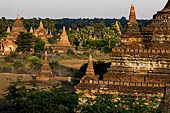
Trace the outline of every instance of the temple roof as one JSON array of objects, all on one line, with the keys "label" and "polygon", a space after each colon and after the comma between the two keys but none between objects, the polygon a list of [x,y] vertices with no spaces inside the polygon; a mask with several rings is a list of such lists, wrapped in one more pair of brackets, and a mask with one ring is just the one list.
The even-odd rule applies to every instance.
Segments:
[{"label": "temple roof", "polygon": [[24,25],[20,18],[20,16],[18,12],[16,20],[13,25],[12,28],[12,32],[19,32],[23,31],[26,32],[26,28],[25,30]]}]

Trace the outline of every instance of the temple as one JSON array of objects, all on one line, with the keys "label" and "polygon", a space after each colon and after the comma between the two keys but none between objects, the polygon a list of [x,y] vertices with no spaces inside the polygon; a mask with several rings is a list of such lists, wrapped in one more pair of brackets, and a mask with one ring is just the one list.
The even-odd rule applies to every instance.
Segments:
[{"label": "temple", "polygon": [[16,39],[20,33],[21,32],[27,32],[27,30],[25,29],[23,24],[20,18],[20,16],[21,15],[17,14],[17,17],[12,27],[12,31],[8,25],[7,32],[7,36],[6,38],[2,38],[1,41],[1,54],[4,55],[10,54],[10,52],[14,52],[16,50],[17,46],[15,43]]},{"label": "temple", "polygon": [[60,39],[57,43],[53,49],[53,53],[54,52],[64,53],[67,52],[68,49],[75,50],[75,49],[70,43],[68,39],[68,36],[66,32],[65,27],[63,27],[63,29],[62,33],[60,37]]},{"label": "temple", "polygon": [[139,32],[138,23],[136,20],[136,16],[135,9],[134,5],[132,5],[130,10],[129,21],[127,24],[126,29],[122,37],[121,38],[121,45],[126,47],[127,46],[130,48],[143,48],[143,44],[141,43],[142,41],[143,35],[142,37],[140,30]]},{"label": "temple", "polygon": [[49,65],[47,51],[45,51],[44,59],[43,64],[41,68],[40,73],[37,77],[36,75],[36,80],[39,81],[49,81],[53,76],[51,67]]},{"label": "temple", "polygon": [[39,38],[45,42],[45,47],[49,47],[50,45],[48,42],[48,38],[50,38],[54,36],[51,34],[51,30],[49,35],[48,29],[45,29],[42,21],[40,21],[40,26],[39,24],[38,30],[37,28],[34,32],[31,26],[30,32],[34,34],[35,36]]},{"label": "temple", "polygon": [[139,30],[137,20],[136,22],[136,17],[134,5],[131,6],[129,21],[126,28],[125,33],[121,36],[121,44],[112,49],[112,53],[110,54],[111,58],[111,65],[107,73],[103,75],[103,79],[102,80],[90,78],[82,80],[84,77],[79,81],[81,81],[75,88],[77,94],[83,94],[87,95],[89,89],[94,92],[106,93],[111,94],[126,95],[131,93],[137,96],[146,95],[157,96],[162,98],[162,102],[167,109],[170,109],[170,97],[169,99],[170,91],[170,50],[167,48],[170,48],[169,39],[170,28],[169,24],[170,20],[169,18],[170,14],[170,2],[169,0],[164,9],[156,13],[153,18],[147,26],[143,27],[141,31]]}]

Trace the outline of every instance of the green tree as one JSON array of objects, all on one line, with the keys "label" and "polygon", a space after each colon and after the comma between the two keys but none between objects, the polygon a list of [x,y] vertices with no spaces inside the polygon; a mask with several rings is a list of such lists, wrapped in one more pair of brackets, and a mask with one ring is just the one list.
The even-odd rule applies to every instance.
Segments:
[{"label": "green tree", "polygon": [[35,52],[39,52],[44,51],[45,46],[45,42],[43,41],[39,38],[35,38],[34,41],[35,46],[34,44],[34,50]]},{"label": "green tree", "polygon": [[78,103],[78,100],[76,94],[73,93],[66,90],[62,88],[55,88],[58,86],[55,86],[52,88],[48,90],[42,89],[43,90],[38,90],[38,88],[36,86],[31,89],[27,89],[25,86],[24,82],[21,81],[19,78],[17,82],[11,82],[11,84],[8,88],[8,92],[6,95],[6,99],[10,107],[8,107],[10,111],[10,113],[74,113],[74,110]]},{"label": "green tree", "polygon": [[33,42],[35,37],[34,37],[32,33],[28,33],[20,32],[20,34],[17,39],[16,42],[17,46],[18,44],[17,51],[18,52],[23,52],[24,53],[32,51],[33,47]]},{"label": "green tree", "polygon": [[83,103],[78,107],[81,112],[82,113],[161,113],[162,110],[160,106],[159,108],[158,106],[160,102],[159,99],[161,98],[154,96],[156,97],[150,97],[148,98],[144,96],[135,97],[130,95],[124,96],[117,96],[117,97],[110,94],[102,94],[98,93],[100,94],[94,94],[96,95],[90,94],[96,97],[95,98],[89,97],[82,97]]}]

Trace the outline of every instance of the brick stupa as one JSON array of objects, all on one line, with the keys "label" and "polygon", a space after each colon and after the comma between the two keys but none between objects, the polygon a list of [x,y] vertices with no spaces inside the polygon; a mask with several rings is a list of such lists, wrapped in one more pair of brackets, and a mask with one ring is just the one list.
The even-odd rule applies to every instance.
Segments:
[{"label": "brick stupa", "polygon": [[12,29],[11,31],[9,26],[8,25],[7,32],[7,37],[4,38],[4,36],[1,40],[1,47],[0,45],[1,49],[0,54],[3,55],[7,55],[11,53],[11,52],[15,52],[15,51],[17,47],[17,44],[16,46],[15,42],[17,38],[21,31],[22,32],[27,32],[27,30],[25,29],[23,24],[20,18],[20,16],[18,12],[17,17],[12,27]]},{"label": "brick stupa", "polygon": [[[45,42],[45,47],[49,47],[50,45],[48,42],[48,38],[50,38],[54,35],[48,33],[48,29],[45,29],[42,21],[40,21],[40,25],[39,25],[38,29],[35,30],[34,35],[39,38]],[[32,29],[31,32],[33,31]]]},{"label": "brick stupa", "polygon": [[129,21],[126,27],[126,28],[125,32],[121,38],[121,41],[122,45],[129,46],[129,48],[135,48],[133,47],[137,48],[141,48],[144,46],[141,44],[143,36],[141,34],[138,27],[138,22],[136,20],[135,8],[134,5],[131,5],[130,13],[129,17]]},{"label": "brick stupa", "polygon": [[80,81],[80,83],[84,81],[85,80],[89,79],[92,80],[90,79],[97,80],[98,80],[98,76],[96,74],[95,76],[93,64],[93,59],[91,55],[89,57],[88,64],[85,75],[83,77]]},{"label": "brick stupa", "polygon": [[41,81],[49,81],[51,77],[53,77],[52,71],[49,65],[48,59],[47,56],[48,58],[47,51],[45,51],[45,54],[43,64],[41,68],[39,76],[36,77],[36,80]]},{"label": "brick stupa", "polygon": [[63,27],[63,31],[60,37],[60,39],[58,43],[57,42],[56,47],[53,48],[53,52],[56,52],[63,53],[67,52],[68,49],[76,50],[75,49],[70,43],[68,39],[68,36],[66,32],[65,27]]}]

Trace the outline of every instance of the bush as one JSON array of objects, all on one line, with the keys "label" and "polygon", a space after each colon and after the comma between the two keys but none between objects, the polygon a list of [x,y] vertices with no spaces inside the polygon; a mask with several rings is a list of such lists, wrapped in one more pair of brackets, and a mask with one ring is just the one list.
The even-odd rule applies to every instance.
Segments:
[{"label": "bush", "polygon": [[35,56],[31,57],[26,57],[26,58],[29,62],[30,66],[33,67],[38,64],[42,64],[43,60],[42,59]]},{"label": "bush", "polygon": [[51,61],[53,62],[49,62],[50,67],[53,69],[59,66],[59,65],[58,61]]},{"label": "bush", "polygon": [[18,69],[17,70],[25,65],[21,64],[23,63],[19,61],[15,61],[13,65],[14,69]]},{"label": "bush", "polygon": [[102,51],[106,54],[112,52],[112,48],[106,47],[104,47]]}]

